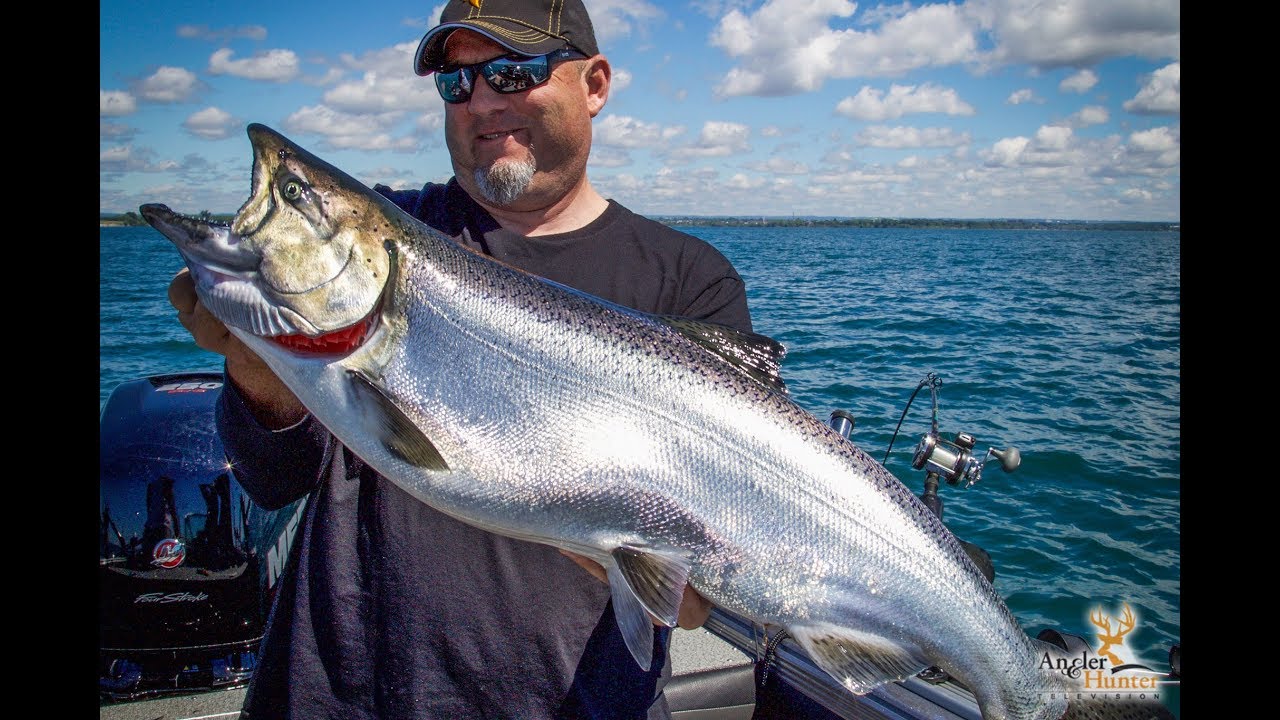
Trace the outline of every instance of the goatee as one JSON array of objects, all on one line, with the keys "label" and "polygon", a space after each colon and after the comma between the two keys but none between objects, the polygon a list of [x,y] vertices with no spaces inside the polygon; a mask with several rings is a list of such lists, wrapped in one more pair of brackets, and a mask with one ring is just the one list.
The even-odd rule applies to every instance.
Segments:
[{"label": "goatee", "polygon": [[474,177],[480,193],[489,202],[498,206],[506,206],[515,201],[527,188],[531,182],[536,171],[536,163],[531,156],[525,159],[515,160],[505,159],[494,163],[487,168],[479,168],[475,170]]}]

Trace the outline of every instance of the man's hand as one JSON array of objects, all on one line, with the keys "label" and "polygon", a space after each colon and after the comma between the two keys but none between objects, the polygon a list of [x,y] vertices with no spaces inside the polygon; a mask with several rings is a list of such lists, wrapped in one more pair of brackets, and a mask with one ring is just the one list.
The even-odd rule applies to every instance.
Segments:
[{"label": "man's hand", "polygon": [[[678,626],[684,629],[691,630],[702,626],[709,617],[713,604],[704,598],[690,586],[686,585],[684,589],[682,601],[678,613]],[[602,582],[608,583],[606,571],[600,564],[588,558],[566,550],[560,549],[561,553],[568,557],[585,569]],[[651,617],[652,622],[656,625],[663,625],[659,621]]]},{"label": "man's hand", "polygon": [[168,289],[168,297],[171,304],[177,311],[179,322],[190,332],[198,347],[225,356],[228,379],[233,382],[260,423],[269,429],[279,429],[295,424],[305,416],[306,410],[291,392],[259,357],[234,335],[199,301],[188,269],[184,268],[175,275]]}]

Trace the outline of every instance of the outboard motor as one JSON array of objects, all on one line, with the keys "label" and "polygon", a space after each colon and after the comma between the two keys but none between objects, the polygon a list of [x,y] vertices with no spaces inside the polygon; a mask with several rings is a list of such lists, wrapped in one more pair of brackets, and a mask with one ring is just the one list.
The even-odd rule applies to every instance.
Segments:
[{"label": "outboard motor", "polygon": [[248,682],[269,609],[275,578],[282,569],[301,508],[299,504],[269,513],[256,506],[242,489],[226,457],[214,424],[214,408],[224,382],[221,373],[187,373],[150,377],[123,383],[110,396],[100,417],[100,695],[105,699],[130,699],[167,692],[193,691],[240,685]]}]

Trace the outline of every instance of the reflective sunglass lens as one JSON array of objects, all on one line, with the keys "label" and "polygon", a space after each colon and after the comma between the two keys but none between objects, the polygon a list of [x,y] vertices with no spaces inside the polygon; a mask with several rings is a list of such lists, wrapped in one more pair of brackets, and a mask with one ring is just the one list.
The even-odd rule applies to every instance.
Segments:
[{"label": "reflective sunglass lens", "polygon": [[459,68],[450,72],[435,72],[435,78],[438,89],[445,102],[455,104],[467,102],[471,97],[476,73],[479,72],[494,91],[505,94],[523,92],[547,81],[552,67],[552,55],[559,62],[581,54],[561,50],[546,55],[529,58],[511,57],[498,58],[487,62]]}]

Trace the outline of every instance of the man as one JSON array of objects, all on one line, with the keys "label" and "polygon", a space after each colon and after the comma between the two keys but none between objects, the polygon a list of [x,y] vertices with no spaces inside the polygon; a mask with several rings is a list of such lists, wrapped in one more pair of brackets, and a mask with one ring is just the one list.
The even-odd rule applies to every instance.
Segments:
[{"label": "man", "polygon": [[[272,509],[307,495],[307,508],[278,594],[242,718],[450,718],[668,718],[662,687],[669,676],[669,628],[654,626],[654,666],[642,671],[631,657],[614,618],[602,568],[590,560],[479,531],[432,510],[374,472],[319,425],[274,375],[198,303],[185,271],[170,284],[170,299],[200,346],[225,355],[228,381],[217,415],[225,446],[245,489],[262,505]],[[723,255],[704,242],[633,214],[595,191],[586,176],[592,120],[607,102],[612,72],[579,0],[452,0],[414,54],[415,72],[432,77],[446,102],[446,139],[456,176],[445,185],[429,184],[417,191],[375,188],[415,216],[466,246],[550,279],[646,312],[685,315],[751,330],[742,280]],[[687,587],[679,625],[696,628],[708,617],[710,604]],[[511,428],[513,441],[537,428]]]}]

